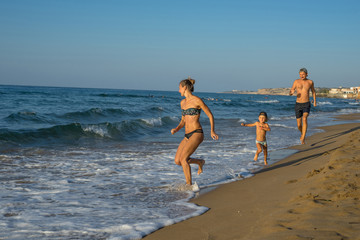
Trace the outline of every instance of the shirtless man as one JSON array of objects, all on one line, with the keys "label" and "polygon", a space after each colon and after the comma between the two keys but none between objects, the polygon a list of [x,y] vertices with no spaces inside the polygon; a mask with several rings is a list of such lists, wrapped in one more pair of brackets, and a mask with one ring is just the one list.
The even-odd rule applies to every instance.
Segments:
[{"label": "shirtless man", "polygon": [[296,89],[297,97],[295,107],[295,112],[297,123],[298,128],[301,133],[301,137],[300,138],[301,144],[305,144],[305,137],[307,130],[307,119],[310,112],[311,105],[309,98],[309,91],[312,90],[313,100],[313,106],[316,107],[316,94],[313,81],[309,79],[307,79],[308,73],[306,68],[301,68],[299,71],[300,79],[295,80],[291,89],[289,95],[293,95]]}]

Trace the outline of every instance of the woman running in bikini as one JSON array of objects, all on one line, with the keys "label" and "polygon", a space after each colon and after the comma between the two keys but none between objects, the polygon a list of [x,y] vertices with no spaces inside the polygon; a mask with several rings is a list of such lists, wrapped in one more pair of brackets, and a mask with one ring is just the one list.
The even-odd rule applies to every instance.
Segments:
[{"label": "woman running in bikini", "polygon": [[171,130],[171,135],[175,133],[185,126],[185,136],[179,145],[175,158],[175,163],[183,168],[184,173],[187,186],[188,185],[192,185],[191,169],[190,164],[197,164],[199,167],[198,174],[202,173],[205,162],[204,160],[191,158],[190,157],[195,151],[202,142],[204,138],[203,130],[199,121],[201,109],[203,110],[208,117],[210,121],[211,129],[211,136],[214,140],[218,140],[218,136],[215,132],[214,125],[214,118],[210,110],[204,102],[198,97],[192,94],[194,88],[195,80],[190,78],[181,81],[179,85],[179,93],[186,98],[181,101],[182,116],[181,120],[178,126]]}]

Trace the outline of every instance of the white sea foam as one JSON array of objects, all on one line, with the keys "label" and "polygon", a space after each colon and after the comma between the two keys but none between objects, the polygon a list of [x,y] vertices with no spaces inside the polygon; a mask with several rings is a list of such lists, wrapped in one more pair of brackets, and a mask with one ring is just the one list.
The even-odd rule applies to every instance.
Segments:
[{"label": "white sea foam", "polygon": [[[100,232],[107,232],[111,234],[109,239],[118,239],[127,240],[140,239],[145,236],[160,228],[174,224],[178,222],[183,221],[189,218],[200,215],[207,211],[208,208],[196,205],[188,202],[188,201],[193,195],[192,193],[188,198],[176,201],[175,202],[176,205],[185,207],[186,208],[193,209],[192,213],[188,215],[172,219],[164,217],[160,218],[155,222],[146,221],[133,224],[132,225],[128,224],[119,225],[119,226],[108,227],[100,230]],[[184,191],[191,191],[192,187],[191,187]],[[181,189],[182,192],[185,189]]]},{"label": "white sea foam", "polygon": [[269,117],[269,121],[282,121],[291,120],[295,119],[295,115],[281,116],[274,116],[270,115]]},{"label": "white sea foam", "polygon": [[171,116],[170,119],[174,121],[179,121],[182,120],[178,117]]},{"label": "white sea foam", "polygon": [[330,102],[326,101],[324,102],[317,102],[317,105],[334,105]]},{"label": "white sea foam", "polygon": [[278,121],[283,119],[280,117],[270,116],[269,119],[271,121]]},{"label": "white sea foam", "polygon": [[359,113],[360,113],[360,108],[356,108],[358,109],[342,109],[338,111],[339,113],[344,114]]},{"label": "white sea foam", "polygon": [[241,167],[240,171],[236,171],[233,169],[228,169],[227,172],[228,170],[228,175],[231,176],[231,179],[227,179],[229,180],[224,182],[224,183],[230,181],[235,181],[239,179],[246,178],[253,176],[253,174],[248,170],[250,169],[242,168]]},{"label": "white sea foam", "polygon": [[144,121],[147,125],[154,126],[162,126],[163,123],[161,118],[160,117],[159,118],[143,119],[140,120]]},{"label": "white sea foam", "polygon": [[152,108],[158,110],[160,111],[164,111],[164,108],[159,106]]},{"label": "white sea foam", "polygon": [[93,133],[98,135],[102,137],[110,137],[110,134],[109,134],[106,126],[102,125],[84,125],[86,126],[82,126],[83,131]]},{"label": "white sea foam", "polygon": [[269,126],[272,127],[278,127],[292,129],[297,129],[297,127],[290,126],[283,124],[273,123],[269,123]]},{"label": "white sea foam", "polygon": [[91,112],[97,113],[101,113],[104,111],[100,108],[93,108],[92,107]]},{"label": "white sea foam", "polygon": [[239,152],[244,153],[255,153],[256,151],[256,149],[254,148],[249,148],[245,147],[245,148],[239,150]]},{"label": "white sea foam", "polygon": [[195,182],[192,186],[192,191],[195,192],[201,191],[200,190],[200,189],[197,183]]},{"label": "white sea foam", "polygon": [[262,100],[258,101],[256,101],[254,102],[261,103],[279,103],[279,100]]},{"label": "white sea foam", "polygon": [[122,240],[129,240],[140,239],[145,236],[151,233],[160,228],[168,226],[185,220],[192,217],[201,215],[209,209],[205,207],[200,207],[193,204],[182,201],[177,203],[177,204],[192,208],[195,210],[193,213],[187,216],[173,219],[159,219],[157,223],[151,222],[145,222],[137,223],[133,225],[124,225],[117,227],[108,228],[102,230],[111,233],[109,239],[117,240],[121,239]]},{"label": "white sea foam", "polygon": [[241,168],[239,175],[243,178],[248,178],[253,176],[253,175],[249,170],[245,168]]}]

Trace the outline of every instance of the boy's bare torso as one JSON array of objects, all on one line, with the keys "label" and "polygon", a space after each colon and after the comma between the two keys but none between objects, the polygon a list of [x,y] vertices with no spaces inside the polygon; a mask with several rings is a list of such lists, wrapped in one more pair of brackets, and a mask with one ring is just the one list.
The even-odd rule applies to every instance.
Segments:
[{"label": "boy's bare torso", "polygon": [[266,141],[266,131],[262,129],[262,127],[266,128],[269,126],[265,123],[256,122],[256,140],[259,141]]}]

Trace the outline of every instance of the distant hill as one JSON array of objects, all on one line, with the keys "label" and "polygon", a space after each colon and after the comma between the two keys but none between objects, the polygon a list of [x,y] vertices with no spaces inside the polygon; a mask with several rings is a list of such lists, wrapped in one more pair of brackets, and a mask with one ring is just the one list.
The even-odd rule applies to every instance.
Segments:
[{"label": "distant hill", "polygon": [[[236,94],[251,94],[270,95],[289,95],[290,89],[292,88],[262,88],[264,89],[259,89],[256,91],[245,91],[237,90],[227,91],[223,93]],[[315,89],[317,96],[322,97],[333,97],[329,95],[330,88],[315,88]]]}]

